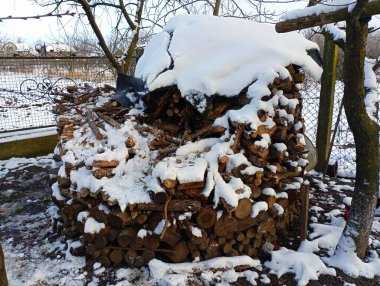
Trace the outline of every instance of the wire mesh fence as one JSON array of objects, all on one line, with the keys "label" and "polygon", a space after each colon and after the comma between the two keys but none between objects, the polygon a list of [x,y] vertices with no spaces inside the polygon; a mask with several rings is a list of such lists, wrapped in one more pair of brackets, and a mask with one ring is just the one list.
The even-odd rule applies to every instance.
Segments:
[{"label": "wire mesh fence", "polygon": [[[104,58],[73,57],[45,58],[30,57],[18,58],[0,57],[0,132],[8,132],[22,129],[52,126],[56,124],[54,112],[54,92],[59,91],[70,85],[87,85],[96,86],[106,84],[115,85],[116,72],[109,64],[108,60]],[[354,176],[356,167],[355,156],[355,146],[353,137],[343,109],[340,117],[339,124],[335,126],[341,105],[344,91],[344,86],[342,80],[336,80],[332,128],[332,134],[336,130],[336,135],[333,146],[330,159],[338,161],[339,167],[339,175],[350,177]],[[316,140],[319,105],[320,83],[307,77],[303,85],[301,92],[303,100],[303,116],[305,120],[306,134],[315,144]]]},{"label": "wire mesh fence", "polygon": [[2,57],[0,60],[0,132],[5,132],[29,128],[35,128],[55,125],[55,116],[53,112],[54,103],[53,99],[55,91],[60,91],[67,86],[74,85],[88,85],[95,86],[102,85],[106,83],[115,85],[116,74],[114,69],[110,66],[108,60],[104,58],[95,58],[63,57],[55,58],[51,57],[45,58],[32,57],[16,58]]},{"label": "wire mesh fence", "polygon": [[[342,101],[344,93],[344,85],[341,79],[337,79],[335,87],[335,91],[333,111],[331,136],[332,136],[336,128],[336,133],[332,147],[330,161],[338,161],[338,175],[344,177],[354,177],[356,169],[356,157],[355,144],[352,132],[349,127],[344,109],[342,105]],[[302,89],[301,92],[303,100],[303,116],[305,120],[306,134],[315,145],[316,139],[318,124],[319,101],[320,91],[320,82],[314,81],[310,78],[307,77]],[[378,83],[380,80],[380,75],[377,75]],[[339,117],[339,111],[342,107],[341,114]]]}]

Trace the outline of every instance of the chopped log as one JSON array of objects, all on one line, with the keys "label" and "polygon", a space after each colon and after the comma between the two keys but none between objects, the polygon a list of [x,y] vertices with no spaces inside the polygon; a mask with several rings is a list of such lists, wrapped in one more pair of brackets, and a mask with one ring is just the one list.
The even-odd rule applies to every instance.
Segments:
[{"label": "chopped log", "polygon": [[71,183],[71,182],[70,178],[58,176],[57,179],[57,181],[59,186],[64,188],[69,187],[70,187]]},{"label": "chopped log", "polygon": [[124,248],[128,246],[134,239],[134,238],[130,231],[126,229],[125,229],[121,231],[118,236],[117,241],[120,246]]},{"label": "chopped log", "polygon": [[193,235],[191,231],[189,230],[190,233],[189,234],[190,239],[193,244],[198,245],[198,247],[202,244],[206,244],[205,247],[207,244],[208,236],[206,230],[201,229],[201,235],[200,237]]},{"label": "chopped log", "polygon": [[236,153],[240,150],[238,149],[240,142],[240,140],[242,136],[244,129],[244,124],[239,124],[237,130],[235,134],[235,139],[234,137],[233,145],[231,147],[231,151],[232,149],[234,153]]},{"label": "chopped log", "polygon": [[103,135],[100,132],[94,120],[93,112],[89,110],[89,111],[86,112],[87,121],[97,140],[101,140],[103,139]]},{"label": "chopped log", "polygon": [[245,236],[243,232],[239,232],[236,237],[236,240],[240,242],[242,242],[244,240]]},{"label": "chopped log", "polygon": [[100,250],[94,245],[91,244],[87,246],[87,253],[94,258],[98,258],[100,254]]},{"label": "chopped log", "polygon": [[143,240],[142,238],[137,236],[133,236],[133,240],[130,243],[130,247],[133,249],[139,249],[143,247]]},{"label": "chopped log", "polygon": [[218,170],[219,173],[223,173],[225,171],[227,163],[229,159],[230,158],[226,155],[225,155],[220,158],[219,157]]},{"label": "chopped log", "polygon": [[166,179],[162,181],[164,182],[163,183],[166,188],[170,189],[175,188],[177,184],[177,180],[176,179],[172,180],[174,179]]},{"label": "chopped log", "polygon": [[100,179],[104,177],[110,178],[110,177],[114,176],[113,172],[113,168],[100,168],[102,169],[97,169],[92,171],[93,176],[98,179]]},{"label": "chopped log", "polygon": [[124,211],[125,212],[123,212],[119,210],[112,210],[111,213],[108,214],[108,221],[111,226],[118,229],[121,229],[130,224],[132,220],[131,215]]},{"label": "chopped log", "polygon": [[284,209],[288,206],[289,202],[287,198],[277,198],[276,201],[276,203],[283,207]]},{"label": "chopped log", "polygon": [[[201,202],[194,200],[170,200],[167,206],[167,211],[172,212],[180,212],[195,211],[199,211],[201,208]],[[165,205],[163,205],[152,203],[148,203],[146,204],[139,204],[137,205],[137,209],[141,211],[164,211]]]},{"label": "chopped log", "polygon": [[138,223],[136,224],[143,225],[148,219],[148,215],[143,213],[139,214],[135,219],[135,221]]},{"label": "chopped log", "polygon": [[226,243],[226,245],[225,243],[222,249],[223,253],[228,255],[231,254],[233,249],[230,243]]},{"label": "chopped log", "polygon": [[121,127],[121,124],[112,118],[108,116],[107,115],[100,112],[96,112],[97,115],[101,118],[107,123],[112,126],[118,129],[122,128]]},{"label": "chopped log", "polygon": [[119,265],[124,259],[125,255],[125,252],[123,250],[119,249],[115,249],[111,251],[109,259],[116,265]]},{"label": "chopped log", "polygon": [[126,147],[131,148],[135,146],[135,143],[132,136],[129,136],[125,143],[126,145]]},{"label": "chopped log", "polygon": [[263,201],[266,201],[268,205],[268,208],[271,208],[274,204],[276,201],[276,197],[271,195],[266,195],[264,194],[262,195]]},{"label": "chopped log", "polygon": [[183,241],[182,241],[177,244],[177,245],[173,247],[173,253],[162,253],[173,262],[175,263],[179,263],[185,261],[189,253],[189,249],[187,247],[185,242]]},{"label": "chopped log", "polygon": [[164,191],[160,192],[154,193],[153,197],[153,201],[157,204],[164,205],[169,199],[169,195]]},{"label": "chopped log", "polygon": [[126,253],[124,257],[125,261],[126,261],[127,265],[134,266],[136,259],[138,255],[137,251],[132,249],[129,249]]},{"label": "chopped log", "polygon": [[197,215],[196,221],[197,219],[197,224],[200,228],[207,229],[211,228],[215,223],[217,218],[216,213],[213,209],[209,208],[207,208],[203,210]]},{"label": "chopped log", "polygon": [[174,229],[176,228],[170,227],[168,229],[167,227],[164,235],[162,239],[162,241],[166,243],[171,246],[175,246],[180,240],[181,239],[181,235]]},{"label": "chopped log", "polygon": [[269,232],[273,227],[274,229],[274,220],[272,218],[268,218],[258,226],[258,230],[256,231],[260,234],[263,234]]},{"label": "chopped log", "polygon": [[104,211],[100,210],[97,206],[92,208],[91,208],[89,212],[89,216],[94,218],[96,221],[107,224],[107,215]]},{"label": "chopped log", "polygon": [[154,251],[148,250],[144,250],[141,255],[141,257],[143,261],[144,264],[146,264],[151,260],[155,258],[155,254]]},{"label": "chopped log", "polygon": [[240,200],[237,207],[234,212],[235,216],[239,219],[243,219],[249,216],[251,212],[253,203],[252,203],[250,199],[246,199],[246,198]]},{"label": "chopped log", "polygon": [[178,190],[193,189],[203,189],[205,184],[204,181],[199,181],[201,182],[193,182],[178,184],[177,189]]},{"label": "chopped log", "polygon": [[119,161],[115,160],[110,161],[106,161],[95,160],[92,164],[93,167],[104,168],[114,168],[118,166],[119,165]]},{"label": "chopped log", "polygon": [[256,199],[260,197],[262,192],[261,188],[260,188],[254,184],[249,184],[249,186],[251,189],[251,197],[254,199]]},{"label": "chopped log", "polygon": [[107,240],[110,242],[114,242],[117,238],[120,232],[118,229],[112,228],[111,228],[109,232],[106,235]]},{"label": "chopped log", "polygon": [[88,197],[90,193],[90,189],[86,188],[82,188],[79,193],[81,194],[79,195],[83,198],[84,198]]},{"label": "chopped log", "polygon": [[102,235],[98,235],[100,234],[96,235],[93,241],[93,243],[96,247],[101,249],[105,247],[106,246],[108,242],[106,237]]},{"label": "chopped log", "polygon": [[153,235],[149,235],[145,237],[143,243],[144,247],[148,249],[149,250],[153,250],[157,249],[160,243],[160,239],[159,236]]},{"label": "chopped log", "polygon": [[185,189],[180,191],[180,193],[188,197],[189,198],[195,199],[201,201],[201,202],[206,201],[206,199],[202,194],[202,188],[198,189],[193,188],[189,189]]}]

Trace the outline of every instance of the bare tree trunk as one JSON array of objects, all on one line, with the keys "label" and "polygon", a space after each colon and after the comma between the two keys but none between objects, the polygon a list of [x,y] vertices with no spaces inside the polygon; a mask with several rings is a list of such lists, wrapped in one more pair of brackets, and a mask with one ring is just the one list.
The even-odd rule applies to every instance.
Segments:
[{"label": "bare tree trunk", "polygon": [[0,285],[3,286],[8,286],[8,282],[6,272],[4,259],[4,255],[1,244],[0,245]]},{"label": "bare tree trunk", "polygon": [[349,218],[345,228],[337,246],[336,253],[356,251],[359,258],[363,258],[367,248],[376,206],[376,202],[378,194],[379,172],[379,129],[377,123],[371,120],[367,113],[365,105],[364,69],[365,51],[366,41],[368,33],[368,18],[364,19],[360,17],[365,5],[369,1],[361,1],[359,0],[353,11],[349,15],[346,21],[346,42],[344,64],[344,82],[345,86],[343,102],[349,125],[353,133],[356,147],[356,174],[355,189]]},{"label": "bare tree trunk", "polygon": [[221,4],[221,0],[215,0],[215,4],[213,12],[213,16],[218,16],[219,14]]}]

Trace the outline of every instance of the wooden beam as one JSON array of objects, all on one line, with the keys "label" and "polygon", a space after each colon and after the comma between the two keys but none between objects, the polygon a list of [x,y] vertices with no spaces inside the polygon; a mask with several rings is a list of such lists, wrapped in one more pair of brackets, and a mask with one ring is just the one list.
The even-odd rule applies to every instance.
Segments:
[{"label": "wooden beam", "polygon": [[328,156],[330,145],[331,131],[333,110],[335,87],[338,52],[338,48],[330,38],[331,37],[325,37],[323,60],[323,71],[321,80],[320,103],[318,118],[318,125],[316,142],[318,158],[316,170],[323,173]]},{"label": "wooden beam", "polygon": [[[334,12],[328,13],[322,13],[318,15],[312,15],[284,21],[277,23],[275,27],[277,32],[282,33],[303,29],[305,29],[317,26],[321,26],[327,24],[334,23],[347,20],[346,19],[349,14],[348,9],[349,8],[345,7]],[[380,14],[380,1],[374,1],[368,3],[364,9],[361,18],[365,18],[370,17],[373,15]]]},{"label": "wooden beam", "polygon": [[301,240],[306,240],[307,236],[308,222],[309,200],[309,190],[310,186],[308,185],[302,185],[301,190],[301,212],[300,217],[301,215],[300,222],[300,236]]}]

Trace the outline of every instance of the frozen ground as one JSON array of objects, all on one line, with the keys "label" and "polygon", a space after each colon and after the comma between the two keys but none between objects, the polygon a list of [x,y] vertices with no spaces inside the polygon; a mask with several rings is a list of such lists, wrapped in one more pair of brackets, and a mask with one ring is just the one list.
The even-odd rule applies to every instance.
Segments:
[{"label": "frozen ground", "polygon": [[[379,277],[368,279],[363,277],[353,278],[336,269],[331,268],[323,262],[333,251],[344,225],[342,200],[352,194],[352,181],[346,180],[320,179],[316,173],[310,179],[312,186],[310,198],[310,217],[309,240],[303,243],[301,247],[298,235],[291,232],[287,241],[278,241],[281,249],[272,253],[272,257],[261,257],[260,261],[246,257],[240,257],[233,259],[221,259],[204,263],[196,263],[171,265],[155,260],[147,268],[137,269],[106,269],[91,261],[87,261],[82,257],[73,257],[67,249],[72,242],[55,233],[52,221],[56,211],[50,199],[49,181],[53,179],[49,174],[56,166],[51,156],[28,159],[13,159],[0,162],[0,227],[10,285],[46,286],[119,285],[290,285],[306,285],[311,278],[309,285],[380,285]],[[380,253],[380,223],[375,220],[371,240],[371,252],[367,261],[377,262],[376,256]],[[231,268],[238,262],[251,266],[235,270]],[[370,263],[359,265],[353,263],[354,267],[369,266]]]}]

